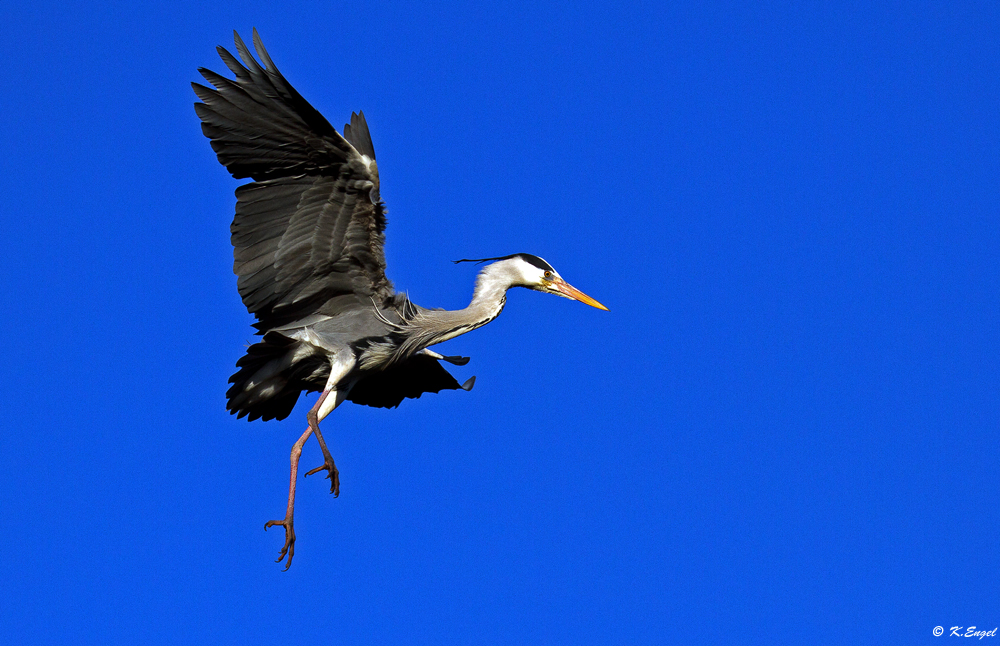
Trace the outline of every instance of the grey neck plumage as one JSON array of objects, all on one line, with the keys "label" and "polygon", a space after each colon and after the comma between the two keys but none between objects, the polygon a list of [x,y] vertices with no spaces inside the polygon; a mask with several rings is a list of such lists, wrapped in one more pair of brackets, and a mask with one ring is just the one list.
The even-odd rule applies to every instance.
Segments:
[{"label": "grey neck plumage", "polygon": [[444,310],[421,310],[407,321],[404,327],[406,338],[397,351],[399,359],[410,355],[424,348],[450,339],[480,327],[490,322],[498,316],[504,307],[506,291],[517,283],[519,277],[505,262],[498,262],[487,266],[479,273],[471,302],[466,308],[452,311]]}]

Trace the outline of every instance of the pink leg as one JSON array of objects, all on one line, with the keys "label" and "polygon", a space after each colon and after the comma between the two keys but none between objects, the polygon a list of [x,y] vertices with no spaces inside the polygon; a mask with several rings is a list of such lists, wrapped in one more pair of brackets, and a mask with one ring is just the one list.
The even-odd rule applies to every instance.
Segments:
[{"label": "pink leg", "polygon": [[286,572],[290,566],[294,555],[295,534],[293,527],[293,518],[297,471],[303,445],[314,431],[310,426],[293,446],[291,452],[291,468],[290,485],[285,520],[270,520],[265,525],[265,530],[278,524],[285,528],[286,539],[283,547],[276,562],[281,562],[287,555],[288,561],[285,568]]},{"label": "pink leg", "polygon": [[328,478],[331,479],[331,492],[335,497],[339,496],[339,490],[340,486],[339,477],[339,472],[323,438],[318,425],[318,413],[323,403],[331,393],[333,391],[327,390],[322,393],[317,402],[307,415],[310,431],[315,434],[320,446],[325,460],[324,464],[306,473],[305,476],[311,475],[323,470],[328,470]]}]

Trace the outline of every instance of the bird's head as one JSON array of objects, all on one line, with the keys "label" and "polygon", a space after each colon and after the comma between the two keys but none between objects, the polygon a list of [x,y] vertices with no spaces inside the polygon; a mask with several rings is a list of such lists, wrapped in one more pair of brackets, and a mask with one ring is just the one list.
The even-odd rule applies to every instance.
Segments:
[{"label": "bird's head", "polygon": [[[498,276],[503,275],[509,285],[525,287],[538,291],[553,294],[578,301],[606,311],[608,308],[567,283],[552,266],[540,257],[523,253],[503,257],[471,260],[473,262],[498,261],[489,266],[490,273]],[[454,262],[469,262],[469,258]]]}]

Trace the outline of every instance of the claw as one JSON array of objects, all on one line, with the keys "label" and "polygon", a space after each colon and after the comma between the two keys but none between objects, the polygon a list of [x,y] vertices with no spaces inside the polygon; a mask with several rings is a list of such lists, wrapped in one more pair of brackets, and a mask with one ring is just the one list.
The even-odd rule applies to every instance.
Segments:
[{"label": "claw", "polygon": [[331,479],[331,493],[333,493],[335,497],[339,496],[340,483],[339,478],[339,472],[332,460],[330,460],[322,465],[307,472],[305,477],[324,470],[328,471],[327,479]]},{"label": "claw", "polygon": [[285,543],[279,554],[279,558],[274,562],[281,563],[287,557],[287,564],[283,571],[287,571],[290,567],[294,554],[295,535],[292,521],[289,517],[283,520],[272,520],[265,523],[265,531],[272,526],[280,525],[285,528]]}]

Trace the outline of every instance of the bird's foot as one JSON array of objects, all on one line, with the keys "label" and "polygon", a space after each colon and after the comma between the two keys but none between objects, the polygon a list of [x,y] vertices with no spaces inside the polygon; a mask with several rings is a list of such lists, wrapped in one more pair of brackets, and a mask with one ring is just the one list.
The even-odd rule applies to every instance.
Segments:
[{"label": "bird's foot", "polygon": [[305,476],[311,475],[324,470],[328,471],[328,478],[331,479],[331,492],[335,497],[339,496],[340,483],[339,476],[339,472],[334,463],[332,457],[326,456],[324,464],[306,473]]},{"label": "bird's foot", "polygon": [[284,571],[289,570],[294,554],[294,544],[296,539],[292,519],[290,516],[282,520],[274,520],[268,521],[265,525],[265,530],[273,526],[279,525],[284,527],[285,531],[285,543],[276,562],[280,563],[287,557],[287,563]]}]

